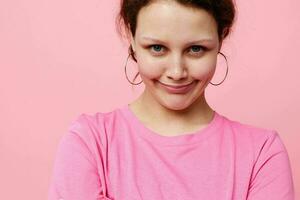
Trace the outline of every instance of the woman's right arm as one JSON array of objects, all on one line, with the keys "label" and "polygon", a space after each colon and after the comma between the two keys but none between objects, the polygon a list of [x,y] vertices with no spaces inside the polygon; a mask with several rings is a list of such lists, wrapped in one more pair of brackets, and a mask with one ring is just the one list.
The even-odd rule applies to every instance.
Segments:
[{"label": "woman's right arm", "polygon": [[88,146],[76,132],[74,132],[70,129],[62,138],[58,146],[53,169],[48,194],[48,200],[98,200],[102,199],[101,194],[101,185],[99,175],[97,169],[96,163],[91,151],[89,150]]}]

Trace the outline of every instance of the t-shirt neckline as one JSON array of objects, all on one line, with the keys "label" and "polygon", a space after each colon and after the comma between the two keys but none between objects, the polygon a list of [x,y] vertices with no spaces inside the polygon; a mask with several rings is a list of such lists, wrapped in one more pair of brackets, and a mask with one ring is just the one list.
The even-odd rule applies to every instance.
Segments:
[{"label": "t-shirt neckline", "polygon": [[130,108],[128,103],[126,104],[119,109],[124,114],[126,118],[134,127],[133,132],[138,135],[142,137],[152,143],[155,144],[166,146],[190,145],[193,144],[198,143],[203,140],[219,132],[219,128],[222,122],[222,116],[218,112],[214,110],[214,115],[212,120],[204,127],[198,130],[180,135],[170,136],[164,136],[145,126],[133,112]]}]

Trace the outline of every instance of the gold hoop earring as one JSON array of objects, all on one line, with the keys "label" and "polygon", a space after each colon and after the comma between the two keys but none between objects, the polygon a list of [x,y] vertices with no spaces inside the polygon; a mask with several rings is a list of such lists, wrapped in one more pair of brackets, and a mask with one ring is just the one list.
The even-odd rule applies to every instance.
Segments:
[{"label": "gold hoop earring", "polygon": [[223,53],[219,52],[217,53],[221,54],[225,59],[227,68],[226,70],[226,74],[225,77],[220,83],[216,84],[210,82],[210,84],[214,85],[215,86],[221,85],[225,80],[227,76],[229,67],[228,66],[228,62],[226,57]]},{"label": "gold hoop earring", "polygon": [[[125,74],[126,78],[130,84],[134,85],[138,85],[142,83],[144,81],[142,80],[141,82],[137,83],[131,82],[128,77],[127,74],[126,67],[127,69],[127,63],[129,58],[131,54],[129,52],[129,54],[126,61],[125,66]],[[137,75],[136,74],[135,79],[139,74],[138,72]]]}]

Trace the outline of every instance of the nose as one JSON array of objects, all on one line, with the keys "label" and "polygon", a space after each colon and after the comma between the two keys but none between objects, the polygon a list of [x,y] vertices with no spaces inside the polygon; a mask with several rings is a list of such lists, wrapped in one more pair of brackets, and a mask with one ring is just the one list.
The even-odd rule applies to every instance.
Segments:
[{"label": "nose", "polygon": [[168,64],[167,71],[166,73],[168,78],[178,81],[178,80],[185,79],[187,76],[187,70],[185,65],[184,60],[181,55],[182,54],[175,54],[172,56],[170,56],[170,62]]}]

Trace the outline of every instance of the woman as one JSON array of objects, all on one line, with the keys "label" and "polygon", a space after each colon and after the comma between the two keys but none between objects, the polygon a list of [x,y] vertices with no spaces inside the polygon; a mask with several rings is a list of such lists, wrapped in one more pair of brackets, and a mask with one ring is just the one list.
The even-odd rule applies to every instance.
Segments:
[{"label": "woman", "polygon": [[204,199],[233,200],[247,199],[252,200],[294,200],[294,190],[291,169],[287,152],[284,145],[276,131],[252,126],[228,119],[212,109],[206,101],[204,91],[208,84],[219,85],[210,82],[214,74],[218,54],[225,57],[220,51],[223,41],[229,33],[233,23],[235,14],[234,3],[230,0],[138,0],[122,0],[118,21],[124,25],[130,40],[129,56],[137,62],[142,81],[145,85],[145,90],[136,100],[122,107],[106,113],[99,112],[93,115],[81,114],[72,124],[60,142],[55,162],[49,194],[49,199],[80,200],[112,199],[117,200],[169,200],[173,199],[188,200]]}]

